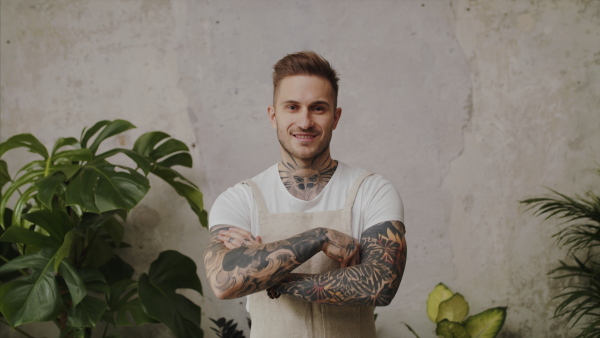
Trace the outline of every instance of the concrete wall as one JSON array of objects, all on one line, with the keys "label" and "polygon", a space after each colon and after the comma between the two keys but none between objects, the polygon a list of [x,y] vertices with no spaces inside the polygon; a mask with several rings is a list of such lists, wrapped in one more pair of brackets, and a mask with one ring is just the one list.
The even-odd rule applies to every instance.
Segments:
[{"label": "concrete wall", "polygon": [[[48,146],[61,136],[78,136],[82,128],[102,119],[125,118],[139,128],[106,144],[129,146],[143,132],[162,129],[190,145],[195,161],[195,169],[181,171],[202,187],[208,208],[222,190],[278,161],[277,137],[267,122],[266,108],[271,100],[270,66],[287,53],[311,48],[328,58],[341,74],[339,104],[345,109],[332,143],[333,158],[382,174],[393,182],[404,198],[409,258],[402,286],[391,306],[377,309],[379,337],[411,337],[403,323],[408,323],[423,337],[433,336],[434,325],[425,317],[425,301],[429,292],[440,281],[467,297],[473,314],[492,306],[509,306],[503,337],[566,336],[566,324],[551,319],[558,286],[545,275],[565,253],[557,249],[550,235],[559,228],[556,222],[543,222],[520,207],[518,200],[546,193],[543,186],[574,194],[598,185],[590,169],[597,168],[600,143],[600,1],[306,1],[86,0],[0,0],[1,90],[1,141],[17,133],[32,132]],[[126,239],[134,245],[127,259],[143,271],[161,250],[176,249],[194,258],[203,276],[201,256],[207,231],[200,227],[184,202],[159,181],[152,181],[153,189],[133,213]],[[205,334],[211,337],[209,318],[229,317],[246,327],[243,300],[218,301],[207,287],[204,298],[193,298],[202,305]],[[149,326],[137,336],[170,336],[163,329]],[[7,161],[17,162],[30,155],[11,151]],[[50,335],[46,328],[26,326],[33,333]],[[13,336],[3,327],[1,337]],[[137,331],[122,329],[130,337]]]}]

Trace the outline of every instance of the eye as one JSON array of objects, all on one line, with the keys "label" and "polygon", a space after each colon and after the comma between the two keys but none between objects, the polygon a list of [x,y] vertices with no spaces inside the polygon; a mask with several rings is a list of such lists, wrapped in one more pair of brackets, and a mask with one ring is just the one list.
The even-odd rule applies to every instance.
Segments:
[{"label": "eye", "polygon": [[293,111],[297,110],[297,106],[295,105],[290,105],[286,106],[286,109],[289,110]]},{"label": "eye", "polygon": [[322,113],[326,111],[325,107],[321,106],[315,106],[313,110],[319,113]]}]

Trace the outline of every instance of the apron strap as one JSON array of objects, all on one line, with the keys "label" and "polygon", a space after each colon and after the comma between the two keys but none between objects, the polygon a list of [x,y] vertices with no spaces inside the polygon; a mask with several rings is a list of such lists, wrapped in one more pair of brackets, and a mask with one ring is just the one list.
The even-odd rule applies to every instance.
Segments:
[{"label": "apron strap", "polygon": [[268,214],[269,212],[263,195],[260,190],[260,189],[256,183],[252,180],[248,179],[241,182],[243,184],[247,184],[251,189],[258,209],[259,217],[260,219],[265,218]]},{"label": "apron strap", "polygon": [[349,191],[345,202],[344,209],[345,210],[351,210],[355,201],[356,196],[361,185],[365,178],[370,176],[374,174],[369,172],[364,172],[356,179],[352,187]]}]

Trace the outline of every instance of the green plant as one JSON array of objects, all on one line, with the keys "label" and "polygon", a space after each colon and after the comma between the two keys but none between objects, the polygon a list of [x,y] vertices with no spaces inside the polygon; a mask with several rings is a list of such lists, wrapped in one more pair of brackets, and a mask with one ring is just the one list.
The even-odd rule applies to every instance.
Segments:
[{"label": "green plant", "polygon": [[244,332],[241,330],[237,330],[237,324],[232,319],[228,321],[222,317],[217,320],[210,318],[210,319],[218,328],[210,327],[215,332],[218,337],[223,338],[245,338]]},{"label": "green plant", "polygon": [[[584,318],[585,323],[576,337],[600,337],[600,262],[597,255],[597,248],[600,244],[600,197],[589,190],[585,196],[576,195],[573,197],[551,190],[553,195],[549,197],[532,198],[520,201],[531,209],[535,209],[535,215],[545,215],[545,219],[556,218],[562,220],[565,227],[553,235],[556,239],[559,247],[568,247],[567,259],[571,263],[561,260],[560,265],[549,273],[554,278],[563,280],[566,284],[564,291],[554,298],[561,300],[554,313],[554,318],[565,317],[567,322],[572,322],[572,328]],[[596,173],[600,175],[600,169]]]},{"label": "green plant", "polygon": [[[503,326],[506,315],[506,307],[501,307],[491,308],[480,313],[467,318],[469,310],[469,305],[461,294],[452,292],[448,287],[441,283],[439,283],[428,296],[427,305],[427,314],[429,319],[433,322],[437,324],[436,333],[437,337],[450,338],[490,338],[495,337]],[[418,337],[414,330],[409,325],[405,324],[410,331]]]},{"label": "green plant", "polygon": [[[0,312],[4,318],[0,320],[14,328],[24,323],[54,321],[61,331],[61,337],[88,337],[99,322],[106,322],[104,336],[108,325],[137,325],[162,322],[178,337],[201,337],[200,308],[184,296],[176,293],[177,289],[187,288],[203,293],[195,264],[189,257],[175,251],[164,251],[137,280],[132,279],[133,268],[119,257],[119,250],[129,245],[122,241],[128,214],[146,194],[150,187],[147,176],[151,173],[165,181],[185,199],[203,226],[207,226],[207,215],[204,209],[200,189],[171,167],[178,165],[191,168],[192,159],[185,144],[162,132],[145,133],[137,139],[132,149],[116,148],[97,153],[103,140],[136,127],[124,120],[99,121],[89,129],[84,129],[79,140],[73,137],[59,138],[50,153],[32,134],[22,134],[11,137],[0,145]],[[24,165],[14,176],[9,174],[7,162],[3,158],[6,152],[16,148],[24,148],[42,157]],[[112,163],[108,160],[118,154],[128,156],[133,166]]]}]

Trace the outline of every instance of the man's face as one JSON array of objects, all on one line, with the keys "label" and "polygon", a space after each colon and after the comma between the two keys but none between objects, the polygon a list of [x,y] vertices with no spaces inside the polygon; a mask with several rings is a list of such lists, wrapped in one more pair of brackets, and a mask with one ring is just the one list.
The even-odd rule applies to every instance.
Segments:
[{"label": "man's face", "polygon": [[305,161],[310,160],[328,150],[332,132],[336,127],[341,115],[341,108],[334,107],[334,103],[331,85],[326,79],[316,76],[299,75],[282,78],[274,102],[275,106],[269,106],[268,111],[272,126],[276,129],[279,141],[283,149],[296,159]]}]

